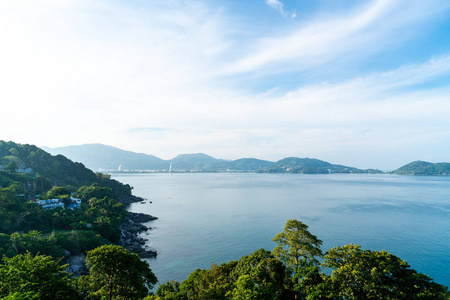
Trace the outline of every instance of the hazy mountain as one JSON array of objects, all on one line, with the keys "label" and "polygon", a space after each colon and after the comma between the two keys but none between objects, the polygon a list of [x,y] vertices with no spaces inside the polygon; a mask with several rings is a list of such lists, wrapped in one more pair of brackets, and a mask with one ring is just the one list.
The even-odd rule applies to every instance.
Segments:
[{"label": "hazy mountain", "polygon": [[110,146],[99,144],[84,144],[86,145],[71,146],[56,148],[43,148],[53,155],[61,154],[72,160],[77,161],[94,170],[118,170],[119,164],[122,170],[155,170],[168,171],[171,163],[172,167],[172,171],[208,171],[212,172],[221,171],[232,171],[278,173],[293,173],[316,174],[341,173],[383,173],[378,170],[361,170],[356,168],[331,164],[327,162],[316,159],[291,157],[283,159],[277,162],[273,162],[251,158],[245,158],[229,161],[215,158],[203,153],[187,154],[182,154],[170,160],[163,160],[155,156],[146,154],[123,150]]},{"label": "hazy mountain", "polygon": [[288,157],[277,162],[272,166],[261,170],[261,172],[276,173],[290,173],[313,174],[318,174],[341,173],[383,173],[382,171],[373,169],[363,170],[352,167],[345,166],[332,164],[321,160],[308,158]]},{"label": "hazy mountain", "polygon": [[421,161],[414,161],[397,169],[392,172],[393,174],[402,175],[450,175],[450,163],[433,163]]},{"label": "hazy mountain", "polygon": [[232,161],[229,161],[221,159],[217,159],[205,154],[199,153],[197,154],[182,154],[171,160],[173,170],[190,170],[213,171],[256,171],[270,166],[274,164],[273,162],[251,158],[245,158]]},{"label": "hazy mountain", "polygon": [[201,153],[194,154],[182,154],[169,161],[172,163],[172,170],[194,170],[209,171],[213,171],[217,170],[217,166],[224,163],[228,163],[224,160],[216,159],[208,155]]},{"label": "hazy mountain", "polygon": [[83,145],[79,145],[54,148],[43,147],[44,150],[54,155],[61,154],[74,161],[81,162],[87,167],[93,170],[118,170],[120,165],[122,170],[157,170],[168,169],[170,163],[155,156],[141,153],[137,153],[101,144],[85,144]]},{"label": "hazy mountain", "polygon": [[249,158],[240,159],[233,161],[218,159],[202,153],[190,154],[182,154],[170,160],[164,160],[152,155],[123,150],[118,148],[101,144],[87,144],[83,145],[69,146],[56,148],[42,147],[48,152],[54,155],[59,154],[63,155],[74,161],[81,162],[90,169],[97,170],[118,170],[119,165],[124,170],[168,170],[171,163],[173,171],[179,170],[188,171],[194,170],[201,171],[224,171],[228,170],[245,171],[253,171],[270,166],[273,162]]},{"label": "hazy mountain", "polygon": [[273,162],[251,158],[243,158],[241,159],[235,160],[228,163],[228,169],[232,170],[245,171],[254,171],[270,167],[270,166],[274,165],[274,162]]}]

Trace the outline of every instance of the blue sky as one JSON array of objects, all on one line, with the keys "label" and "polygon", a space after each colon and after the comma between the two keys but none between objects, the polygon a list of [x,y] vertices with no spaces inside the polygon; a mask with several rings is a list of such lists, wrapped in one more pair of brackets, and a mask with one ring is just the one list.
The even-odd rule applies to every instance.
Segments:
[{"label": "blue sky", "polygon": [[218,158],[231,159],[251,157],[275,161],[288,156],[312,157],[350,166],[391,170],[415,160],[438,162],[450,160],[450,2],[446,0],[298,1],[267,0],[249,1],[175,1],[122,1],[48,0],[26,1],[0,1],[0,72],[2,111],[0,122],[0,139],[52,147],[92,143],[102,143],[137,152],[152,154],[168,160],[178,154],[203,152]]}]

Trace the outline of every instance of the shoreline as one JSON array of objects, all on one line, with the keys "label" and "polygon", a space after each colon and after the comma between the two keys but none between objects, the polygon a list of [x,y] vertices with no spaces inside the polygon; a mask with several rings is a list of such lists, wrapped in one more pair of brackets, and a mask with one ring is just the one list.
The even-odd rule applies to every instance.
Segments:
[{"label": "shoreline", "polygon": [[147,249],[145,246],[147,239],[140,236],[140,233],[145,232],[152,229],[152,227],[148,227],[142,224],[158,219],[157,217],[143,213],[139,213],[129,212],[129,215],[125,218],[123,222],[119,228],[121,231],[121,238],[118,244],[123,247],[127,250],[138,255],[141,258],[148,258],[157,256],[157,251]]}]

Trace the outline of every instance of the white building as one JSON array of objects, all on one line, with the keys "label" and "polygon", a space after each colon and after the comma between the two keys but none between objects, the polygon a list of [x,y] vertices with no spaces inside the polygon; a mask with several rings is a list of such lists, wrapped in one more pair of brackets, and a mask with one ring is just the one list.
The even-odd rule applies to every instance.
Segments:
[{"label": "white building", "polygon": [[56,199],[41,200],[37,200],[36,203],[38,205],[42,208],[45,209],[54,209],[58,207],[62,207],[64,210],[64,204],[61,199],[56,198]]},{"label": "white building", "polygon": [[74,210],[72,209],[80,208],[81,206],[81,199],[77,198],[71,196],[70,199],[72,203],[68,205],[68,208]]}]

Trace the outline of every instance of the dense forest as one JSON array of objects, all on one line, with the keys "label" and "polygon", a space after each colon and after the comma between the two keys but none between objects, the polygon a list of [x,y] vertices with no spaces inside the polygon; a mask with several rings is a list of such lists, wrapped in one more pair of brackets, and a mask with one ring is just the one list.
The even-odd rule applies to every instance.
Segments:
[{"label": "dense forest", "polygon": [[[0,298],[5,299],[207,299],[434,299],[450,299],[447,288],[435,282],[429,277],[414,270],[403,260],[385,251],[370,251],[354,245],[333,248],[323,253],[321,247],[322,241],[308,231],[308,226],[297,220],[288,220],[283,231],[276,235],[273,240],[279,245],[272,251],[261,249],[238,260],[219,265],[213,264],[210,269],[194,271],[187,279],[180,283],[173,281],[161,284],[153,294],[152,288],[158,281],[147,262],[117,244],[121,237],[120,226],[128,214],[123,203],[131,194],[131,187],[111,179],[108,175],[92,172],[79,163],[74,163],[60,155],[53,156],[34,146],[0,141],[0,243]],[[83,255],[90,272],[76,278],[69,273],[65,262],[68,255]],[[43,209],[35,201],[59,198],[64,206],[51,209]],[[81,200],[80,208],[68,209],[73,197]]]}]

